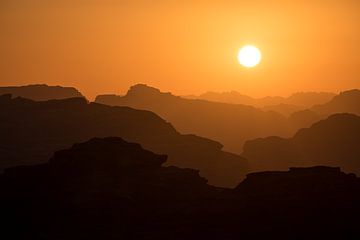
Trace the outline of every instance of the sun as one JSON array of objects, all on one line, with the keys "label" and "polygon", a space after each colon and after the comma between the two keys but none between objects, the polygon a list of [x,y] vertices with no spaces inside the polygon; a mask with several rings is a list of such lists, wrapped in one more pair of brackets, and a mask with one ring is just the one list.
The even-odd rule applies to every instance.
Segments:
[{"label": "sun", "polygon": [[238,53],[238,60],[241,65],[245,67],[250,68],[257,66],[260,62],[262,57],[260,50],[256,47],[252,45],[246,45],[241,48]]}]

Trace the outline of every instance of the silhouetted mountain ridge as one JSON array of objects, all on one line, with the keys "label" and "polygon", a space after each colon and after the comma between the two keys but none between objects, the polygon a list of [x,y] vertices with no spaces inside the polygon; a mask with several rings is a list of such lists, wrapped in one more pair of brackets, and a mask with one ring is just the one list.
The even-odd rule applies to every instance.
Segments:
[{"label": "silhouetted mountain ridge", "polygon": [[251,239],[288,237],[297,238],[336,238],[356,236],[358,229],[356,220],[360,212],[360,180],[353,174],[344,174],[337,168],[324,167],[292,168],[288,171],[252,173],[234,189],[224,189],[212,187],[206,184],[206,180],[200,177],[196,170],[160,166],[166,161],[166,156],[155,154],[142,148],[139,144],[129,143],[119,138],[95,138],[83,143],[77,144],[68,149],[56,152],[48,163],[32,166],[17,167],[6,170],[0,177],[0,204],[3,218],[7,220],[3,224],[3,236],[9,235],[16,239],[178,239]]},{"label": "silhouetted mountain ridge", "polygon": [[75,88],[71,87],[53,86],[49,86],[45,84],[36,84],[34,85],[23,86],[11,87],[0,87],[0,95],[9,94],[15,97],[21,97],[37,101],[44,101],[54,99],[64,99],[68,98],[85,97]]},{"label": "silhouetted mountain ridge", "polygon": [[334,93],[324,92],[300,92],[292,94],[288,97],[272,96],[268,96],[260,98],[254,98],[240,93],[236,91],[231,91],[229,92],[224,92],[220,93],[216,92],[209,92],[199,95],[198,97],[194,96],[191,98],[196,98],[201,99],[218,102],[237,104],[242,104],[249,105],[261,108],[264,107],[276,105],[291,105],[296,106],[299,108],[308,108],[314,105],[318,104],[322,104],[327,102],[331,100],[335,95]]},{"label": "silhouetted mountain ridge", "polygon": [[355,114],[360,115],[360,90],[356,89],[352,89],[354,90],[350,90],[342,92],[338,95],[336,96],[330,101],[324,104],[314,106],[311,110],[323,115],[328,115],[336,113],[351,113]]},{"label": "silhouetted mountain ridge", "polygon": [[345,171],[360,174],[360,117],[352,114],[343,113],[332,115],[326,119],[314,124],[309,128],[305,128],[298,131],[292,138],[284,139],[277,137],[272,137],[248,141],[245,145],[242,156],[246,157],[249,161],[250,167],[253,171],[266,170],[279,170],[286,169],[291,166],[305,166],[322,165],[340,167]]},{"label": "silhouetted mountain ridge", "polygon": [[192,133],[212,139],[221,142],[225,148],[234,152],[240,152],[243,144],[245,140],[257,137],[275,135],[286,136],[289,130],[287,127],[287,119],[280,114],[273,112],[265,112],[252,106],[236,104],[230,104],[200,100],[185,99],[181,97],[175,96],[170,93],[163,93],[158,89],[141,84],[139,84],[131,87],[125,96],[101,95],[96,98],[96,102],[113,106],[129,106],[138,109],[148,110],[154,112],[174,125],[176,129],[183,133]]},{"label": "silhouetted mountain ridge", "polygon": [[155,152],[169,155],[167,164],[182,167],[187,167],[200,170],[202,176],[206,177],[212,184],[224,186],[235,186],[246,171],[246,160],[236,155],[222,151],[222,145],[216,141],[192,135],[180,135],[173,126],[152,112],[141,110],[137,110],[127,107],[112,107],[94,103],[89,103],[83,98],[77,98],[39,102],[21,98],[12,98],[8,95],[0,97],[0,169],[7,167],[25,164],[34,164],[46,161],[54,151],[68,147],[77,142],[82,142],[94,137],[118,136],[128,141],[139,142],[142,146]]}]

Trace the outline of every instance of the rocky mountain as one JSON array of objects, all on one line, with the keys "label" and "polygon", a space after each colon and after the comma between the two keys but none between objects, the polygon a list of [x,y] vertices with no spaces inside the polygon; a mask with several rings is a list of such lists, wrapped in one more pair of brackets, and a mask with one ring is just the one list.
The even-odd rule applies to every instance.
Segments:
[{"label": "rocky mountain", "polygon": [[324,115],[330,115],[336,113],[351,113],[355,114],[360,115],[360,90],[356,89],[352,89],[354,90],[350,90],[342,92],[338,95],[336,96],[330,101],[326,103],[321,105],[317,105],[311,108],[311,109],[319,114]]},{"label": "rocky mountain", "polygon": [[227,103],[236,104],[242,104],[249,105],[261,108],[264,107],[278,105],[291,105],[296,106],[299,108],[308,108],[318,104],[323,104],[331,100],[335,95],[334,93],[324,92],[301,92],[295,93],[289,96],[289,97],[269,96],[261,98],[255,98],[247,96],[235,91],[225,92],[220,93],[214,92],[208,92],[192,98],[202,99],[210,101]]},{"label": "rocky mountain", "polygon": [[259,137],[263,137],[271,135],[288,136],[287,119],[280,114],[273,112],[265,112],[261,110],[247,105],[231,104],[188,99],[172,95],[171,93],[164,93],[157,89],[144,85],[140,84],[131,87],[125,96],[107,95],[98,96],[95,102],[115,106],[129,106],[138,109],[148,110],[154,112],[174,125],[176,129],[183,133],[194,133],[220,142],[225,145],[225,149],[234,152],[241,152],[243,144],[246,140]]},{"label": "rocky mountain", "polygon": [[50,86],[43,84],[33,85],[14,87],[0,87],[0,95],[10,94],[14,97],[21,97],[37,101],[44,101],[54,99],[62,99],[80,97],[84,97],[78,90],[72,87]]},{"label": "rocky mountain", "polygon": [[305,166],[322,165],[340,167],[346,172],[360,173],[360,117],[355,115],[345,113],[332,115],[326,119],[318,122],[314,124],[310,127],[299,130],[292,138],[286,139],[275,137],[262,138],[249,141],[245,144],[242,156],[248,158],[251,171],[280,170],[284,170],[292,166]]},{"label": "rocky mountain", "polygon": [[260,108],[264,111],[271,111],[279,113],[285,116],[291,116],[292,114],[300,111],[304,109],[303,108],[295,105],[287,104],[278,104],[276,105],[268,105],[262,108]]},{"label": "rocky mountain", "polygon": [[288,119],[289,120],[289,124],[291,127],[295,132],[300,129],[303,128],[307,128],[309,127],[316,122],[320,121],[322,119],[327,118],[311,110],[307,109],[306,110],[298,111],[291,114]]},{"label": "rocky mountain", "polygon": [[[234,104],[255,105],[256,101],[255,99],[249,96],[245,95],[242,94],[236,91],[232,91],[228,92],[224,92],[222,93],[214,92],[207,92],[202,94],[198,96],[192,96],[193,99],[201,99],[216,102],[218,102]],[[275,101],[276,104],[279,101]]]},{"label": "rocky mountain", "polygon": [[129,143],[119,138],[96,138],[67,149],[56,152],[48,163],[32,166],[25,166],[8,169],[0,177],[0,207],[4,221],[2,235],[16,239],[166,239],[225,239],[232,240],[239,239],[286,238],[290,237],[294,239],[345,238],[357,236],[358,232],[357,218],[360,212],[360,181],[355,175],[342,173],[339,168],[322,167],[302,168],[292,168],[288,171],[252,173],[234,189],[224,189],[212,187],[206,184],[206,180],[200,177],[197,171],[163,166],[167,156],[155,154],[142,148],[139,144]]},{"label": "rocky mountain", "polygon": [[[334,97],[329,101],[323,104],[315,105],[309,109],[297,111],[290,114],[289,119],[289,127],[296,131],[299,129],[309,127],[313,124],[323,119],[325,119],[329,116],[333,114],[340,113],[350,113],[360,115],[360,90],[355,89],[342,92]],[[273,110],[278,111],[282,110]]]},{"label": "rocky mountain", "polygon": [[326,103],[336,96],[336,94],[335,93],[325,92],[299,92],[293,94],[286,98],[285,103],[308,108],[318,104],[322,104]]},{"label": "rocky mountain", "polygon": [[112,107],[95,103],[89,103],[83,98],[76,98],[61,100],[54,100],[42,102],[37,102],[22,98],[13,98],[9,95],[5,95],[0,98],[0,163],[1,169],[11,166],[26,164],[32,164],[44,162],[57,150],[66,148],[77,142],[82,142],[95,137],[117,136],[131,142],[138,142],[145,148],[160,154],[165,154],[169,156],[167,164],[181,167],[198,169],[203,177],[207,178],[211,184],[223,186],[235,186],[245,174],[247,170],[246,160],[237,155],[222,151],[222,145],[218,142],[193,135],[183,135],[178,133],[173,126],[152,112],[134,109],[127,107]]},{"label": "rocky mountain", "polygon": [[[166,220],[177,214],[190,202],[195,202],[201,197],[202,199],[216,192],[215,188],[206,184],[206,179],[200,177],[198,171],[173,167],[162,167],[166,159],[166,155],[158,155],[143,149],[139,144],[129,143],[119,138],[96,138],[84,143],[75,144],[72,148],[56,152],[48,163],[32,166],[24,166],[7,169],[0,179],[2,217],[8,216],[6,224],[10,227],[17,227],[12,236],[16,239],[58,239],[63,237],[73,239],[113,239],[113,234],[120,236],[131,236],[137,239],[136,234],[145,234],[140,231],[150,231],[146,224],[151,224],[152,220],[160,217]],[[155,224],[162,224],[158,222],[150,226],[157,228]]]}]

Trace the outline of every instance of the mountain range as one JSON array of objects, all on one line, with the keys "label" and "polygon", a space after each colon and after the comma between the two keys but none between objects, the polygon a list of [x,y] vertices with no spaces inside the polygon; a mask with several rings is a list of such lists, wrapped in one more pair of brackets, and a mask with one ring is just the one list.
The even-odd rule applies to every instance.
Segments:
[{"label": "mountain range", "polygon": [[95,102],[113,106],[127,106],[139,109],[152,111],[173,124],[176,129],[182,133],[192,133],[221,142],[225,147],[225,149],[234,152],[240,153],[244,142],[249,139],[273,135],[284,136],[289,136],[289,131],[287,122],[287,118],[280,114],[272,111],[266,112],[251,106],[245,105],[214,102],[203,100],[186,99],[182,97],[172,95],[171,93],[164,93],[157,89],[141,84],[139,84],[131,87],[125,96],[109,95],[101,95],[96,98]]},{"label": "mountain range", "polygon": [[68,147],[77,142],[82,142],[94,137],[101,137],[118,136],[128,141],[140,143],[145,148],[160,154],[165,154],[169,156],[167,164],[200,170],[200,174],[208,179],[211,184],[222,186],[235,186],[247,171],[247,161],[239,156],[222,150],[222,145],[215,141],[193,135],[182,135],[170,124],[152,112],[141,110],[137,110],[127,107],[112,107],[95,103],[89,103],[83,98],[76,98],[38,102],[22,98],[11,98],[11,95],[2,95],[0,101],[0,169],[25,164],[34,164],[44,162],[49,158],[54,151]]},{"label": "mountain range", "polygon": [[202,99],[210,101],[227,103],[236,104],[241,104],[254,106],[259,108],[280,105],[289,105],[296,106],[299,108],[308,108],[318,104],[323,104],[331,100],[336,94],[328,92],[301,92],[295,93],[287,97],[274,96],[270,96],[259,98],[254,98],[240,93],[236,91],[231,91],[229,92],[221,92],[223,93],[215,92],[207,92],[198,96],[188,96],[189,98],[196,99]]},{"label": "mountain range", "polygon": [[49,86],[45,84],[34,84],[34,85],[7,87],[0,87],[0,95],[10,94],[14,97],[21,97],[37,101],[43,101],[57,99],[64,99],[69,98],[84,97],[76,88],[72,87],[53,86]]},{"label": "mountain range", "polygon": [[70,148],[56,152],[47,163],[11,168],[0,174],[0,207],[4,221],[1,235],[9,239],[166,239],[226,239],[230,240],[243,239],[283,238],[302,239],[306,238],[319,239],[349,238],[358,236],[358,225],[356,220],[360,212],[360,180],[353,174],[345,174],[338,168],[325,167],[295,168],[285,171],[253,173],[248,175],[245,180],[233,189],[216,188],[207,184],[205,179],[200,177],[197,171],[163,166],[167,156],[155,154],[144,149],[138,144],[127,142],[120,138],[96,138],[74,145]]},{"label": "mountain range", "polygon": [[350,172],[360,174],[360,117],[349,113],[329,115],[329,117],[314,124],[310,127],[299,130],[293,137],[286,139],[274,136],[270,137],[251,140],[245,143],[242,156],[248,159],[250,171],[285,170],[292,166],[299,166],[301,167],[319,165],[332,166],[339,167],[346,172]]},{"label": "mountain range", "polygon": [[292,129],[298,129],[306,127],[310,127],[314,123],[326,118],[332,114],[341,113],[350,113],[360,115],[360,90],[356,89],[344,91],[334,97],[329,101],[323,104],[315,105],[308,109],[296,112],[290,115],[289,120]]}]

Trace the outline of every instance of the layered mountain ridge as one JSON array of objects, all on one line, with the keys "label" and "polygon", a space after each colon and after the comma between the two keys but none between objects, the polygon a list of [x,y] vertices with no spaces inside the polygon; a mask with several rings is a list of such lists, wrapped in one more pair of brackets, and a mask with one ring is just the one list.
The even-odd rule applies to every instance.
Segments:
[{"label": "layered mountain ridge", "polygon": [[335,238],[356,236],[358,232],[356,220],[360,212],[359,202],[360,198],[360,180],[353,174],[345,174],[338,168],[325,167],[295,168],[285,171],[252,173],[234,189],[216,188],[208,185],[205,179],[199,176],[198,171],[173,167],[165,167],[166,156],[156,154],[142,148],[139,144],[129,143],[120,138],[95,138],[55,153],[48,163],[7,169],[4,174],[0,174],[0,197],[2,216],[5,220],[2,235],[18,239],[97,239],[101,238],[112,239],[230,239],[277,238],[282,237],[311,238]]},{"label": "layered mountain ridge", "polygon": [[257,139],[248,141],[244,147],[244,151],[242,155],[248,159],[251,171],[284,170],[292,166],[305,166],[322,165],[339,167],[346,172],[350,172],[360,174],[360,116],[343,112],[342,114],[335,114],[314,124],[310,127],[299,130],[292,138],[285,139],[278,137],[270,137]]},{"label": "layered mountain ridge", "polygon": [[112,107],[94,103],[89,103],[83,98],[77,98],[39,102],[21,98],[13,98],[9,95],[0,96],[0,158],[1,168],[25,164],[34,164],[46,161],[54,151],[68,147],[77,142],[82,142],[94,137],[102,137],[117,136],[132,142],[138,142],[144,147],[158,153],[169,155],[167,164],[182,167],[194,168],[200,170],[200,174],[205,177],[213,184],[223,186],[233,186],[237,184],[247,171],[247,165],[246,160],[237,155],[222,151],[222,145],[215,141],[193,135],[183,135],[177,132],[173,126],[152,112],[134,109],[127,107]]},{"label": "layered mountain ridge", "polygon": [[131,87],[125,96],[107,95],[101,95],[96,98],[95,102],[113,106],[129,106],[138,109],[148,110],[154,112],[174,125],[176,129],[183,133],[192,133],[218,141],[224,144],[226,150],[234,152],[241,152],[242,146],[246,140],[258,137],[273,135],[287,136],[289,133],[287,126],[287,119],[280,114],[273,112],[265,112],[254,107],[245,105],[214,102],[203,100],[197,100],[187,99],[167,93],[163,93],[159,89],[153,88],[143,84],[139,84]]},{"label": "layered mountain ridge", "polygon": [[45,84],[34,84],[32,85],[23,86],[5,87],[0,87],[0,95],[10,94],[14,97],[21,97],[37,101],[43,101],[55,99],[64,99],[69,98],[84,97],[76,88],[72,87],[53,86],[49,86]]}]

